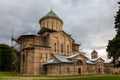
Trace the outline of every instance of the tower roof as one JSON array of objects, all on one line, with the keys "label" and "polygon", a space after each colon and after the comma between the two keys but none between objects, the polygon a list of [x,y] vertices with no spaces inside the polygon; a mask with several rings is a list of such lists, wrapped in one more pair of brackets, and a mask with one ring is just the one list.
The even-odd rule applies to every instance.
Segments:
[{"label": "tower roof", "polygon": [[49,17],[58,19],[59,20],[63,23],[63,22],[51,9],[47,14],[40,19],[40,23],[41,21],[41,20]]},{"label": "tower roof", "polygon": [[90,54],[97,54],[97,51],[96,50],[92,50],[94,51]]}]

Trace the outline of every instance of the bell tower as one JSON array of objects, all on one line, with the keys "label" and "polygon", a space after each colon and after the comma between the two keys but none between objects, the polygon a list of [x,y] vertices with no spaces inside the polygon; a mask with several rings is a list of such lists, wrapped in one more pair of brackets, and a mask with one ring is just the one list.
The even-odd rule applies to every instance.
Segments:
[{"label": "bell tower", "polygon": [[93,50],[92,54],[91,52],[91,57],[92,59],[97,58],[98,58],[98,52],[95,51],[97,50]]},{"label": "bell tower", "polygon": [[63,22],[51,9],[47,14],[40,19],[39,22],[41,28],[39,32],[38,31],[38,35],[40,33],[42,28],[56,31],[62,31],[62,28]]}]

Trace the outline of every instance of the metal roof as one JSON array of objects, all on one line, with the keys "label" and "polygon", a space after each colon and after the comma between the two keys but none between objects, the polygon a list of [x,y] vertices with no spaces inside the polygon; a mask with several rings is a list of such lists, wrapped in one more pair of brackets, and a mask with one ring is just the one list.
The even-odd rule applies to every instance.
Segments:
[{"label": "metal roof", "polygon": [[89,60],[94,61],[95,61],[99,59],[100,58],[94,58]]},{"label": "metal roof", "polygon": [[51,60],[49,60],[44,64],[53,64],[66,63],[71,63],[73,62],[69,59],[72,58],[73,58],[79,55],[81,55],[87,58],[86,61],[87,64],[95,64],[95,61],[99,59],[103,59],[101,58],[88,59],[85,55],[84,55],[80,53],[76,54],[70,56],[66,56],[58,54],[53,54],[51,55],[55,58]]},{"label": "metal roof", "polygon": [[70,63],[73,61],[68,60],[67,56],[68,58],[68,56],[59,55],[57,54],[53,54],[53,56],[61,62],[65,62]]},{"label": "metal roof", "polygon": [[97,59],[102,59],[104,61],[101,57],[97,57],[99,58],[89,59],[94,62],[95,61],[99,60]]},{"label": "metal roof", "polygon": [[55,59],[50,59],[52,60],[48,60],[45,64],[44,62],[44,66],[46,64],[56,64],[61,62]]},{"label": "metal roof", "polygon": [[79,54],[75,54],[67,57],[68,58],[72,58],[77,56],[81,54],[80,52]]},{"label": "metal roof", "polygon": [[79,52],[81,53],[71,55],[71,56],[66,57],[69,58],[73,58],[79,55],[81,55],[88,59],[84,54],[83,56],[83,52]]},{"label": "metal roof", "polygon": [[86,60],[86,63],[89,64],[94,64],[96,63],[89,61],[91,60]]},{"label": "metal roof", "polygon": [[63,22],[51,9],[47,14],[40,19],[40,23],[42,19],[50,17],[58,19],[63,23]]}]

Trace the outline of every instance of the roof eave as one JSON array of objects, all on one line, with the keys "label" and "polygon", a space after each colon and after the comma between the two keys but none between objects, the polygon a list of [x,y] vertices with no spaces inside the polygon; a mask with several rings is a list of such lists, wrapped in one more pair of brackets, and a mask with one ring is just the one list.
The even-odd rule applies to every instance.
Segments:
[{"label": "roof eave", "polygon": [[41,23],[41,21],[45,19],[50,18],[56,19],[59,20],[63,25],[63,21],[61,19],[54,17],[49,16],[45,17],[42,17],[39,21],[40,25]]}]

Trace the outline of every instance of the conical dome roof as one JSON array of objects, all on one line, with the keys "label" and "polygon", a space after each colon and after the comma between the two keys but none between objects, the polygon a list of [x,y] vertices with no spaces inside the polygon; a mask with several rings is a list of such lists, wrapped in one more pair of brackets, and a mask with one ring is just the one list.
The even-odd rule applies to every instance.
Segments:
[{"label": "conical dome roof", "polygon": [[41,21],[42,20],[46,18],[50,18],[49,17],[58,19],[59,20],[63,23],[63,22],[51,9],[47,14],[40,19],[40,23]]}]

